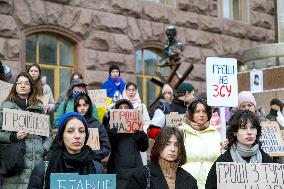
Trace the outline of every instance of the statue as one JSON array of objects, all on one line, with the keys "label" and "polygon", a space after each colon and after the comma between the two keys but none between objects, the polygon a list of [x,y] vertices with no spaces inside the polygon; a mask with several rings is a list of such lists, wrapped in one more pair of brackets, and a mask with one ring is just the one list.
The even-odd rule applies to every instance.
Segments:
[{"label": "statue", "polygon": [[170,26],[166,29],[165,33],[168,39],[165,44],[162,55],[162,59],[161,62],[159,66],[163,67],[166,66],[172,66],[178,64],[180,64],[182,60],[183,59],[182,54],[184,47],[183,43],[177,40],[176,39],[177,32],[175,27],[174,26]]}]

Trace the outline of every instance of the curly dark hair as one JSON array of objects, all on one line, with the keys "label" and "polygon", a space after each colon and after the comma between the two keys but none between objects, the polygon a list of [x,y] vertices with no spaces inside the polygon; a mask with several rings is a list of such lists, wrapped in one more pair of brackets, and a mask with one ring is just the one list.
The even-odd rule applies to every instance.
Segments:
[{"label": "curly dark hair", "polygon": [[209,121],[210,120],[212,116],[212,110],[211,106],[208,105],[206,100],[202,98],[197,98],[199,99],[196,99],[189,105],[187,109],[188,111],[188,117],[192,122],[193,120],[193,115],[196,111],[197,105],[200,104],[204,105],[207,115]]},{"label": "curly dark hair", "polygon": [[237,143],[237,138],[235,135],[239,129],[239,128],[243,127],[247,124],[248,120],[257,130],[257,133],[255,143],[253,144],[257,144],[261,145],[260,141],[259,141],[261,134],[261,127],[259,122],[257,118],[254,114],[254,113],[249,110],[243,110],[239,109],[241,110],[237,110],[232,116],[229,121],[229,126],[227,129],[227,131],[226,136],[228,140],[228,144],[227,146],[229,150],[236,141]]},{"label": "curly dark hair", "polygon": [[179,131],[176,127],[172,127],[164,126],[166,127],[162,128],[156,139],[152,149],[151,152],[151,161],[155,163],[158,163],[160,156],[161,153],[164,149],[166,144],[171,137],[173,135],[175,135],[177,137],[177,141],[179,142],[178,156],[176,161],[181,165],[185,164],[186,160],[186,153],[185,148],[183,135],[181,131]]}]

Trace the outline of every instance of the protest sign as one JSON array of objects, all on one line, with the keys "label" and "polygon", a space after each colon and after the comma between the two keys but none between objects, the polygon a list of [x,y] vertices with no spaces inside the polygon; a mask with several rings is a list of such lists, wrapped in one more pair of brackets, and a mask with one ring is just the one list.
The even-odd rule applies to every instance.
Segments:
[{"label": "protest sign", "polygon": [[182,126],[182,123],[184,123],[186,119],[185,114],[178,114],[178,112],[171,112],[170,114],[166,114],[166,125],[169,126],[174,127],[178,127]]},{"label": "protest sign", "polygon": [[4,109],[3,112],[3,121],[2,128],[3,130],[12,131],[18,131],[22,129],[22,128],[26,128],[28,130],[29,134],[33,134],[42,136],[46,136],[48,137],[50,133],[50,126],[49,115],[42,114],[19,110],[11,109]]},{"label": "protest sign", "polygon": [[142,120],[142,115],[141,110],[125,109],[111,109],[110,112],[110,119],[109,124],[110,122],[110,128],[117,128],[119,134],[120,133],[132,133],[138,130],[142,130],[143,128],[141,118]]},{"label": "protest sign", "polygon": [[13,85],[11,84],[0,80],[1,91],[0,96],[0,106],[1,104],[6,98],[8,96]]},{"label": "protest sign", "polygon": [[207,57],[206,60],[206,72],[207,94],[207,104],[210,106],[220,106],[221,130],[221,141],[224,141],[226,138],[226,128],[225,111],[225,107],[236,107],[238,104],[238,94],[237,71],[237,60],[232,58]]},{"label": "protest sign", "polygon": [[272,156],[284,156],[284,144],[282,136],[278,123],[275,121],[268,121],[264,122],[261,122],[262,134],[260,138],[260,139],[262,143],[261,148],[267,153]]},{"label": "protest sign", "polygon": [[217,186],[218,189],[284,189],[284,164],[280,164],[256,163],[246,163],[224,162],[216,162]]},{"label": "protest sign", "polygon": [[99,89],[95,90],[88,90],[88,94],[92,101],[96,106],[97,108],[106,107],[107,105],[107,94],[106,89]]},{"label": "protest sign", "polygon": [[250,88],[252,93],[259,92],[263,92],[263,72],[262,70],[258,70],[254,69],[250,71]]},{"label": "protest sign", "polygon": [[116,189],[116,175],[114,174],[98,174],[80,175],[76,173],[52,173],[50,179],[51,180],[50,184],[50,188],[53,189]]},{"label": "protest sign", "polygon": [[100,145],[99,134],[98,128],[90,128],[88,129],[89,133],[89,137],[87,142],[87,146],[88,145],[94,150],[98,150],[100,149]]},{"label": "protest sign", "polygon": [[238,94],[237,71],[237,60],[232,58],[225,58],[211,57],[206,58],[206,72],[207,94],[207,99],[208,105],[212,106],[235,107],[238,105]]}]

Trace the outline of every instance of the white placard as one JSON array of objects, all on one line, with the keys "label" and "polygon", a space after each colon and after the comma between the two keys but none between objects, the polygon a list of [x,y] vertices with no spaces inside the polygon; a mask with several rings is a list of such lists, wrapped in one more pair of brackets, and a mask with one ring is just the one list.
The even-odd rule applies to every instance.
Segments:
[{"label": "white placard", "polygon": [[212,106],[235,107],[238,105],[238,93],[237,70],[237,60],[232,58],[231,58],[206,57],[206,71],[207,93],[207,97],[208,105]]},{"label": "white placard", "polygon": [[252,93],[259,92],[263,92],[263,72],[264,71],[260,70],[253,69],[252,71],[251,69],[250,76],[250,88]]}]

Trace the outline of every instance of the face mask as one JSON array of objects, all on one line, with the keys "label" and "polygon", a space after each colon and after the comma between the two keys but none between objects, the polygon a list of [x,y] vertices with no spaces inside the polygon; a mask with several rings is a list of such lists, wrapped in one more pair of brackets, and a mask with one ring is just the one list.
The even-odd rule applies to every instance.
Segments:
[{"label": "face mask", "polygon": [[72,94],[72,98],[75,99],[76,99],[77,96],[81,94],[86,94],[86,92],[84,91],[73,91]]}]

